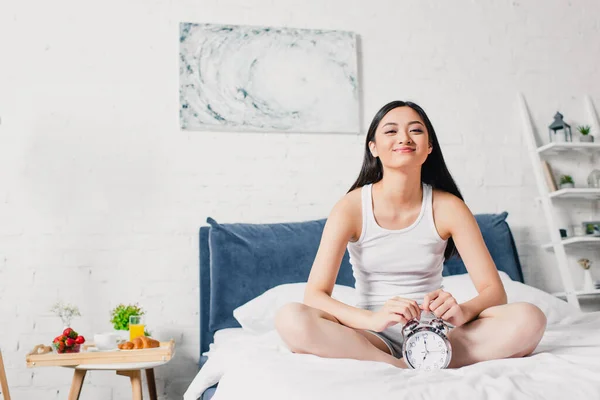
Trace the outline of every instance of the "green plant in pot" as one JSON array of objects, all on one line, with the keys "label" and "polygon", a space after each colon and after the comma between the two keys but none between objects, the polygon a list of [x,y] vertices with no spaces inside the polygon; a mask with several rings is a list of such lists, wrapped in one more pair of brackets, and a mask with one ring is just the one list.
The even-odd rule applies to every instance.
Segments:
[{"label": "green plant in pot", "polygon": [[129,340],[129,317],[134,315],[141,316],[145,314],[145,311],[137,304],[130,304],[128,305],[120,304],[111,311],[111,318],[110,322],[115,330],[115,332],[121,339],[125,340]]},{"label": "green plant in pot", "polygon": [[560,187],[561,189],[570,188],[574,188],[574,182],[571,176],[569,175],[562,175],[560,178]]},{"label": "green plant in pot", "polygon": [[577,128],[581,135],[580,138],[580,142],[594,142],[594,138],[591,134],[590,136],[591,127],[588,125],[581,125],[583,126],[578,126]]}]

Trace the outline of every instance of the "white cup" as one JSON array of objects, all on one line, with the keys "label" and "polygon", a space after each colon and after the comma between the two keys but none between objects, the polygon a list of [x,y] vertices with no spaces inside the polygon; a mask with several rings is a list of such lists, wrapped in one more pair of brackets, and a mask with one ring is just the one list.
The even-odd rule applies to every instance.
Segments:
[{"label": "white cup", "polygon": [[101,334],[94,334],[94,342],[97,349],[102,350],[112,350],[117,348],[118,340],[119,340],[118,336],[114,333],[105,333]]}]

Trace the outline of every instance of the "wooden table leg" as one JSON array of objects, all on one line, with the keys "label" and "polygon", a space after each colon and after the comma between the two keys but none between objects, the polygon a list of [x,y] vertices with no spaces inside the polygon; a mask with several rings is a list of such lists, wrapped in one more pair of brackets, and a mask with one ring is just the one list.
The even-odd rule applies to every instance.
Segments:
[{"label": "wooden table leg", "polygon": [[73,377],[72,383],[68,397],[68,400],[78,400],[80,395],[85,376],[87,371],[85,370],[75,369]]},{"label": "wooden table leg", "polygon": [[157,400],[157,393],[156,389],[154,372],[153,368],[148,368],[150,369],[146,369],[146,371],[147,383],[149,392],[150,400]]},{"label": "wooden table leg", "polygon": [[130,378],[132,386],[132,399],[135,400],[142,400],[142,390],[141,371],[139,370],[135,370],[137,371],[132,371],[132,374]]},{"label": "wooden table leg", "polygon": [[4,400],[11,400],[8,385],[7,379],[4,366],[1,351],[0,353],[0,383]]},{"label": "wooden table leg", "polygon": [[116,371],[117,375],[129,376],[132,386],[132,400],[142,400],[142,389],[141,374],[140,370],[129,370],[127,371]]}]

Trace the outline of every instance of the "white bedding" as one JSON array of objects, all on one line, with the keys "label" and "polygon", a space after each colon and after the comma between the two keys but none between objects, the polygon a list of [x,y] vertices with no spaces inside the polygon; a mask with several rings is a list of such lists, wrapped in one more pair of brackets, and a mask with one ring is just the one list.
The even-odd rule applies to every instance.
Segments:
[{"label": "white bedding", "polygon": [[220,382],[213,400],[246,399],[276,400],[285,399],[298,399],[327,400],[342,398],[346,400],[361,399],[412,399],[491,399],[600,399],[600,312],[572,315],[547,327],[546,333],[534,354],[525,358],[487,361],[458,369],[450,369],[426,373],[399,369],[385,363],[344,359],[327,359],[312,355],[291,353],[274,330],[260,335],[243,334],[233,338],[224,345],[215,349],[184,395],[184,400],[196,400],[205,389]]},{"label": "white bedding", "polygon": [[214,354],[220,349],[232,343],[245,340],[247,338],[251,338],[255,336],[241,328],[224,328],[226,329],[221,329],[215,332],[213,339],[213,343],[209,344],[209,350],[201,354],[204,356],[210,357]]}]

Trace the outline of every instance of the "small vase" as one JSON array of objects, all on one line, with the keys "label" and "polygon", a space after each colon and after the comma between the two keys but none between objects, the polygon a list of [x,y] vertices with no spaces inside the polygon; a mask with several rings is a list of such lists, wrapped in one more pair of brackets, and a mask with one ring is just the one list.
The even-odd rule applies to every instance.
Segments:
[{"label": "small vase", "polygon": [[591,274],[591,270],[589,269],[585,269],[584,272],[584,277],[583,290],[587,291],[591,291],[595,290],[595,285]]},{"label": "small vase", "polygon": [[592,136],[588,134],[589,135],[581,135],[580,138],[580,142],[594,142],[594,136]]},{"label": "small vase", "polygon": [[600,170],[596,169],[593,169],[588,176],[587,181],[589,189],[590,188],[600,188]]},{"label": "small vase", "polygon": [[574,183],[561,183],[560,185],[560,189],[573,188],[574,188]]}]

